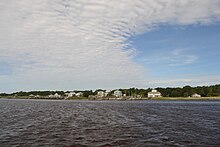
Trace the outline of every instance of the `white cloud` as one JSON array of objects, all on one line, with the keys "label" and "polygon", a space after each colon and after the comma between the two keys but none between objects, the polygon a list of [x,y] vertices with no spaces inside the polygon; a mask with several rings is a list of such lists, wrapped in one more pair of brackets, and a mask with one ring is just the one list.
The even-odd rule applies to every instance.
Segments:
[{"label": "white cloud", "polygon": [[189,65],[195,63],[199,57],[198,56],[198,55],[193,54],[189,52],[186,52],[190,49],[174,49],[176,50],[172,50],[172,52],[170,54],[169,58],[165,58],[165,60],[168,60],[169,64],[167,65],[172,66],[180,66]]},{"label": "white cloud", "polygon": [[199,58],[199,57],[197,54],[193,53],[193,49],[191,48],[179,48],[175,49],[163,49],[163,51],[161,51],[161,49],[153,54],[151,54],[147,56],[140,59],[141,61],[142,62],[148,64],[156,64],[168,66],[172,67],[181,66],[188,66],[197,62]]},{"label": "white cloud", "polygon": [[[71,89],[72,88],[99,88],[97,87],[107,88],[137,86],[144,86],[146,79],[143,67],[138,65],[132,61],[131,53],[135,52],[127,41],[130,36],[150,30],[156,26],[162,24],[177,24],[181,25],[198,24],[207,24],[214,23],[220,20],[220,0],[187,0],[183,1],[177,0],[137,0],[133,1],[121,0],[106,1],[100,0],[40,0],[36,1],[24,0],[15,1],[11,0],[0,0],[0,61],[8,62],[13,68],[14,73],[10,77],[14,83],[12,82],[11,86],[18,85],[27,89],[40,89],[41,87],[50,89],[61,88]],[[5,80],[5,78],[0,77],[0,80]]]}]

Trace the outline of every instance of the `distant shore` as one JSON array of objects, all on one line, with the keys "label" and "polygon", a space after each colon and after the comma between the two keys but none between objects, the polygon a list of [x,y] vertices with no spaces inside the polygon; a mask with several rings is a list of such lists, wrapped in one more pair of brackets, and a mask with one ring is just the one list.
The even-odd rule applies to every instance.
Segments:
[{"label": "distant shore", "polygon": [[151,98],[145,97],[147,98],[131,98],[127,99],[123,98],[105,98],[95,99],[91,99],[87,97],[72,97],[67,99],[61,98],[47,98],[43,97],[41,98],[37,98],[22,96],[16,96],[18,97],[10,96],[3,96],[5,97],[0,97],[0,98],[11,99],[33,99],[31,100],[37,99],[35,100],[39,99],[52,100],[104,100],[102,101],[115,100],[123,101],[130,100],[184,100],[188,101],[193,100],[220,100],[220,97],[201,97],[197,98],[191,97],[163,97]]},{"label": "distant shore", "polygon": [[153,98],[150,100],[220,100],[220,97],[202,97],[196,98],[192,97],[188,98],[190,97],[162,97],[158,98]]}]

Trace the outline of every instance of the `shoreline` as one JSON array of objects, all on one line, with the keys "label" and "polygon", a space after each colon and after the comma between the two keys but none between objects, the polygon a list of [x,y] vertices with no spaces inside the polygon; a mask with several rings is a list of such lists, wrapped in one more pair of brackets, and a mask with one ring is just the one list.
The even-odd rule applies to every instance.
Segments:
[{"label": "shoreline", "polygon": [[40,98],[24,97],[0,97],[0,99],[17,99],[34,100],[64,100],[71,101],[78,100],[82,100],[99,101],[113,101],[111,100],[116,101],[114,100],[119,101],[129,101],[146,100],[154,100],[156,101],[165,100],[163,101],[167,100],[184,101],[182,100],[187,101],[194,101],[211,100],[220,100],[220,97],[204,97],[196,98],[190,97],[192,98],[186,97],[166,97],[150,98],[132,98],[128,99],[122,98],[105,98],[101,99],[103,98],[97,99],[90,99],[86,97],[82,97],[70,98],[67,99],[63,98]]},{"label": "shoreline", "polygon": [[220,97],[202,97],[198,98],[190,97],[192,98],[184,97],[161,97],[159,98],[153,98],[150,100],[184,100],[188,101],[193,100],[220,100]]}]

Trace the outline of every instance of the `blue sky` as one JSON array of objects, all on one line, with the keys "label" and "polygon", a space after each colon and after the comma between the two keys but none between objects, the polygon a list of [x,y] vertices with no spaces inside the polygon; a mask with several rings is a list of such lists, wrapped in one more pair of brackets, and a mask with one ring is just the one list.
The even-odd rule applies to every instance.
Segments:
[{"label": "blue sky", "polygon": [[149,75],[153,78],[161,78],[165,77],[180,78],[178,77],[186,78],[191,75],[197,76],[208,75],[220,75],[220,62],[219,58],[220,54],[220,45],[219,41],[220,35],[220,26],[217,22],[217,24],[207,25],[188,25],[190,26],[164,25],[160,26],[150,32],[145,33],[141,35],[136,36],[130,39],[133,43],[133,47],[137,49],[137,56],[135,57],[135,61],[149,69]]},{"label": "blue sky", "polygon": [[196,86],[201,85],[220,84],[220,59],[219,61],[220,47],[219,39],[220,37],[220,0],[186,0],[182,1],[178,0],[137,0],[133,1],[115,0],[110,1],[96,0],[76,0],[68,1],[58,0],[54,1],[48,0],[40,0],[36,1],[24,0],[15,1],[11,0],[0,0],[0,92],[5,92],[39,90],[67,90],[90,89],[111,89],[135,87],[139,88],[158,87],[172,87],[188,85]]}]

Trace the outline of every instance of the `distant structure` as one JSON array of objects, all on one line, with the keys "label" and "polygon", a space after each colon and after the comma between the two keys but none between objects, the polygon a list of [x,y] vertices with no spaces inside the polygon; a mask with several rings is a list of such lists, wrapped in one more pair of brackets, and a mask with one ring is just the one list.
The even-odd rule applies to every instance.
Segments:
[{"label": "distant structure", "polygon": [[51,98],[62,98],[60,97],[62,96],[57,93],[56,92],[53,96],[52,94],[47,97]]},{"label": "distant structure", "polygon": [[158,97],[162,97],[161,93],[154,89],[150,92],[148,92],[148,97],[153,98]]},{"label": "distant structure", "polygon": [[68,98],[71,97],[75,96],[77,94],[74,92],[68,92],[70,93],[65,93],[65,94]]},{"label": "distant structure", "polygon": [[82,92],[79,92],[75,94],[76,97],[80,97],[84,95],[83,94]]},{"label": "distant structure", "polygon": [[122,91],[118,90],[117,90],[115,91],[114,91],[113,95],[116,97],[122,97]]},{"label": "distant structure", "polygon": [[97,97],[100,97],[101,98],[105,96],[105,92],[103,91],[98,91],[97,93]]},{"label": "distant structure", "polygon": [[34,98],[40,98],[40,95],[35,95]]},{"label": "distant structure", "polygon": [[191,96],[195,98],[200,98],[202,96],[196,93]]},{"label": "distant structure", "polygon": [[35,97],[35,95],[31,94],[30,93],[29,97]]},{"label": "distant structure", "polygon": [[50,98],[53,98],[54,96],[55,95],[51,94],[47,96]]}]

